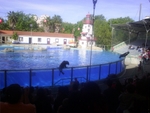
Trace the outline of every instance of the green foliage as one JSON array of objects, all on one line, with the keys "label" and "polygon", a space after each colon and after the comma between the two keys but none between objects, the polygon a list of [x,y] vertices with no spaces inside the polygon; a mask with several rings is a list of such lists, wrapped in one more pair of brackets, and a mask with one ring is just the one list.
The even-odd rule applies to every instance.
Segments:
[{"label": "green foliage", "polygon": [[80,32],[81,33],[82,32],[83,20],[80,21],[76,23],[78,24],[74,24],[75,32],[74,30],[74,35],[77,41],[77,38],[81,36]]},{"label": "green foliage", "polygon": [[14,40],[18,40],[18,35],[15,31],[12,36],[12,37]]},{"label": "green foliage", "polygon": [[[0,29],[9,30],[10,30],[29,31],[32,29],[32,31],[49,32],[54,32],[69,33],[73,33],[75,37],[75,38],[77,42],[77,38],[81,36],[82,29],[83,23],[84,18],[76,23],[76,24],[69,23],[67,22],[63,22],[61,16],[57,15],[54,15],[52,18],[48,17],[42,21],[42,27],[39,27],[39,26],[36,21],[35,16],[34,14],[24,14],[24,13],[20,11],[19,12],[10,11],[7,15],[8,19],[6,20],[2,20],[5,21],[1,24],[0,25]],[[112,34],[112,31],[111,24],[124,24],[129,22],[133,22],[133,20],[129,17],[121,18],[123,17],[118,18],[114,18],[107,20],[106,19],[103,15],[97,15],[95,16],[94,27],[94,35],[97,40],[96,39],[96,44],[99,45],[104,45],[108,47],[110,47],[123,41],[129,42],[129,33],[130,32],[117,29],[114,29]],[[133,35],[132,33],[131,37],[136,37],[138,35]],[[29,25],[32,24],[32,27]],[[44,21],[45,20],[47,21]]]},{"label": "green foliage", "polygon": [[62,25],[62,33],[73,33],[74,26],[73,25],[73,24],[65,22],[63,22]]},{"label": "green foliage", "polygon": [[99,17],[98,15],[96,19],[95,17],[94,28],[94,35],[97,39],[96,44],[99,45],[110,45],[111,43],[111,34],[110,27],[107,22],[103,15],[99,15]]},{"label": "green foliage", "polygon": [[34,30],[32,31],[37,31],[38,26],[36,22],[33,17],[33,15],[29,14],[27,15],[22,12],[12,12],[14,11],[10,12],[12,11],[9,12],[7,18],[8,16],[8,21],[9,25],[12,30],[26,31],[30,31],[31,29],[30,24],[34,25],[33,26],[32,29]]},{"label": "green foliage", "polygon": [[61,16],[57,15],[54,15],[52,18],[52,28],[51,26],[52,30],[51,28],[52,32],[60,32],[61,30],[62,20]]},{"label": "green foliage", "polygon": [[123,17],[125,18],[120,17],[120,18],[113,19],[109,19],[108,22],[110,25],[113,24],[124,24],[130,22],[134,22],[132,21],[134,20],[129,17]]},{"label": "green foliage", "polygon": [[9,12],[8,13],[8,17],[7,15],[8,19],[8,22],[11,29],[14,30],[15,26],[17,22],[17,18],[18,20],[17,15],[18,17],[17,13],[13,12],[15,11],[11,11]]},{"label": "green foliage", "polygon": [[9,28],[9,26],[7,22],[5,22],[7,21],[2,18],[0,18],[2,21],[2,23],[0,23],[0,30],[8,30]]}]

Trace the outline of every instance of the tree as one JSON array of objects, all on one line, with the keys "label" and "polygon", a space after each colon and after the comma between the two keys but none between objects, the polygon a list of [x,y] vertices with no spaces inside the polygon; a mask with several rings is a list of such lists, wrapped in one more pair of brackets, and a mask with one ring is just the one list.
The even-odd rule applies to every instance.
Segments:
[{"label": "tree", "polygon": [[9,25],[7,24],[6,20],[5,20],[2,18],[0,18],[1,21],[0,26],[0,30],[8,30],[9,29]]},{"label": "tree", "polygon": [[50,28],[52,27],[52,19],[51,21],[50,17],[45,17],[47,18],[42,21],[43,27],[45,32],[50,32]]},{"label": "tree", "polygon": [[77,41],[77,38],[81,36],[82,29],[83,25],[83,20],[79,21],[78,20],[77,24],[74,25],[75,30],[74,33],[75,38]]},{"label": "tree", "polygon": [[[115,45],[123,41],[127,42],[129,39],[129,31],[126,31],[118,29],[114,29],[114,34],[113,32],[114,37],[113,35],[114,38],[112,40],[112,45]],[[132,19],[128,17],[123,17],[125,18],[120,17],[120,18],[113,19],[109,19],[108,22],[110,26],[113,24],[125,24],[129,22],[134,22],[133,19]]]},{"label": "tree", "polygon": [[53,32],[58,32],[56,33],[60,32],[62,22],[62,18],[58,15],[54,15],[52,18],[52,23],[53,27],[52,28]]},{"label": "tree", "polygon": [[8,16],[7,14],[9,25],[11,28],[12,29],[14,30],[15,28],[15,26],[17,22],[17,16],[15,12],[13,11],[8,12]]},{"label": "tree", "polygon": [[12,37],[14,40],[18,40],[18,35],[15,31],[12,36]]},{"label": "tree", "polygon": [[72,23],[63,22],[62,25],[62,33],[73,33],[73,31],[74,27]]},{"label": "tree", "polygon": [[97,45],[104,45],[109,48],[111,44],[111,33],[110,29],[111,31],[110,27],[105,18],[103,15],[97,15],[99,16],[95,16],[94,29],[94,35],[96,38],[97,39],[96,42]]}]

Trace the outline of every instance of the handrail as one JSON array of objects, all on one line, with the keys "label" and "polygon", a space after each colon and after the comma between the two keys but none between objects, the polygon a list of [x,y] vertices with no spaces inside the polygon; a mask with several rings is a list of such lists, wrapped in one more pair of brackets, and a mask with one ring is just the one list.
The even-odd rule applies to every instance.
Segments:
[{"label": "handrail", "polygon": [[[33,68],[19,69],[8,69],[10,70],[6,69],[2,69],[2,70],[0,68],[0,71],[25,71],[36,70],[46,70],[59,69],[58,67],[56,68],[39,68],[41,69]],[[120,61],[123,61],[125,59],[121,59],[116,61],[103,64],[98,64],[92,65],[90,66],[94,66],[105,65],[116,63]],[[70,68],[83,68],[89,66],[91,65],[85,65],[86,66],[78,66],[72,67],[68,67],[65,69]]]},{"label": "handrail", "polygon": [[[35,84],[32,84],[33,80],[35,82],[33,77],[31,76],[34,75],[34,70],[37,73],[39,71],[42,71],[47,70],[51,72],[48,72],[48,75],[50,75],[51,79],[47,81],[46,79],[47,83],[48,81],[48,86],[53,86],[57,84],[61,81],[67,80],[70,79],[70,82],[74,81],[73,80],[73,78],[81,78],[85,80],[86,81],[94,80],[98,80],[103,79],[103,74],[105,78],[107,76],[112,73],[116,74],[123,72],[125,67],[124,63],[124,59],[119,59],[118,61],[112,62],[107,63],[103,64],[92,65],[93,67],[90,66],[90,67],[87,65],[88,66],[83,66],[69,67],[64,70],[70,71],[68,72],[71,74],[67,74],[67,76],[68,78],[64,78],[60,79],[54,83],[55,75],[55,71],[56,73],[57,71],[56,76],[58,72],[59,71],[57,66],[57,68],[51,68],[35,69],[11,69],[7,70],[7,69],[0,70],[3,74],[4,83],[3,80],[1,80],[3,84],[2,87],[7,87],[7,86],[9,82],[7,78],[7,77],[11,71],[15,71],[16,74],[18,70],[19,71],[25,71],[25,73],[28,73],[29,77],[30,78],[26,78],[29,80],[29,83],[28,83],[30,87]],[[92,74],[96,74],[96,79],[93,79],[93,76],[89,76],[89,68],[91,68],[98,70]],[[79,69],[84,69],[84,73],[83,77],[79,77],[79,75],[74,75],[74,71],[80,72]],[[103,67],[104,69],[106,64],[106,68],[107,72],[105,71],[104,75],[103,72]],[[111,66],[111,65],[113,66],[113,65],[115,66],[115,70],[111,70],[113,69]],[[119,69],[118,67],[119,65]],[[38,71],[36,71],[37,69]],[[38,80],[37,82],[39,82]],[[94,67],[95,66],[97,67]],[[68,84],[68,81],[67,82]]]},{"label": "handrail", "polygon": [[[65,79],[60,79],[54,83],[54,86],[61,81],[69,79],[72,79],[70,78],[63,78]],[[75,77],[78,78],[82,78],[86,80],[86,78],[84,77]]]}]

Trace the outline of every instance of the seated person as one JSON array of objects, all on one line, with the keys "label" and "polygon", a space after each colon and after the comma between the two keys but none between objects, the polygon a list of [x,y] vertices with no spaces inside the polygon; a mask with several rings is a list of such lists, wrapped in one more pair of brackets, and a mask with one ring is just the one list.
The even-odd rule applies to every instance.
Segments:
[{"label": "seated person", "polygon": [[135,49],[131,44],[129,47],[130,51],[131,50]]},{"label": "seated person", "polygon": [[[11,84],[13,85],[8,86],[6,90],[6,98],[7,98],[6,102],[0,102],[0,110],[1,108],[0,112],[3,113],[36,113],[36,109],[34,105],[30,104],[26,104],[22,103],[22,95],[23,97],[22,93],[23,95],[22,87],[21,89],[20,85],[16,84]],[[27,94],[29,93],[25,92],[23,93]],[[26,95],[27,97],[29,96],[27,95]]]},{"label": "seated person", "polygon": [[142,47],[138,46],[137,46],[136,50],[140,50],[138,49]]}]

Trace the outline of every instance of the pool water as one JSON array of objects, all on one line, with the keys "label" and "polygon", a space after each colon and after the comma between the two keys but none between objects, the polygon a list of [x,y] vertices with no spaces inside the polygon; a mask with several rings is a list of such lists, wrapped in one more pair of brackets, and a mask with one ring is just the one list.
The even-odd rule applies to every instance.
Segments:
[{"label": "pool water", "polygon": [[[56,49],[50,49],[52,50],[42,51],[23,51],[7,52],[0,52],[0,70],[21,69],[38,69],[53,68],[57,68],[63,60],[66,60],[70,62],[69,68],[70,67],[79,66],[83,66],[90,65],[90,53],[91,51],[81,50],[76,50],[70,49],[72,50]],[[98,51],[92,51],[92,52],[91,64],[94,65],[107,63],[112,62],[119,60],[119,55],[117,54],[106,51],[102,52]]]},{"label": "pool water", "polygon": [[[117,74],[121,73],[124,69],[124,63],[123,59],[119,59],[119,54],[114,53],[106,51],[100,52],[102,51],[92,51],[92,56],[92,57],[89,56],[91,55],[91,51],[87,50],[80,50],[72,49],[68,50],[64,49],[47,49],[47,51],[33,51],[21,50],[17,50],[14,52],[0,52],[0,89],[1,89],[11,84],[16,83],[20,84],[22,86],[45,86],[64,85],[68,85],[73,78],[78,78],[79,82],[92,81],[94,81],[106,78],[109,74]],[[58,68],[60,64],[63,60],[68,60],[70,63],[67,68],[62,71],[65,73],[64,75],[60,74]],[[90,63],[90,59],[91,58],[91,62],[92,67],[89,67]]]}]

